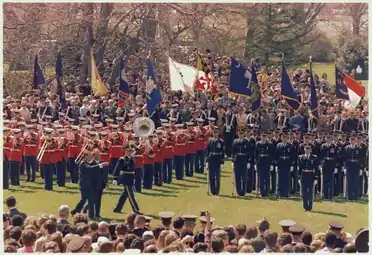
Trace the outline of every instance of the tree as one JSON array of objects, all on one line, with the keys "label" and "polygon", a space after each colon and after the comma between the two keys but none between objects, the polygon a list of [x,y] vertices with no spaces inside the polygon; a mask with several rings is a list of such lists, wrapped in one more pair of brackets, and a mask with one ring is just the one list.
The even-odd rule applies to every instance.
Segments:
[{"label": "tree", "polygon": [[345,14],[351,18],[352,22],[352,35],[355,36],[359,36],[361,31],[361,30],[368,31],[368,26],[367,28],[368,22],[368,3],[347,3],[343,4],[343,10]]}]

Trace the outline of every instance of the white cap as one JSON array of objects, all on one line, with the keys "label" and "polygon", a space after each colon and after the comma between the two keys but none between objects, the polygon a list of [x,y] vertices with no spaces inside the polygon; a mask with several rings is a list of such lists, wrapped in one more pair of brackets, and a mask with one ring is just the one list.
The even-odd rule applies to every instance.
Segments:
[{"label": "white cap", "polygon": [[142,236],[142,237],[146,236],[150,236],[154,237],[154,235],[152,231],[145,231]]},{"label": "white cap", "polygon": [[97,251],[97,250],[102,244],[110,242],[108,241],[110,240],[106,237],[102,236],[100,236],[97,241],[97,242],[92,244],[91,246],[93,250]]}]

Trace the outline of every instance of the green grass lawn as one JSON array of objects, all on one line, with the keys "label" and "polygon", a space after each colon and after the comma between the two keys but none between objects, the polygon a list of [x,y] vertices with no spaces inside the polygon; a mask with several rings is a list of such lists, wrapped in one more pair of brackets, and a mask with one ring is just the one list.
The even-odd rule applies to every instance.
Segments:
[{"label": "green grass lawn", "polygon": [[[267,199],[257,198],[252,194],[242,198],[231,197],[232,191],[232,175],[230,162],[226,162],[223,169],[222,175],[220,196],[208,196],[206,175],[197,174],[193,177],[189,177],[182,181],[175,181],[171,184],[167,184],[162,187],[155,187],[151,190],[145,190],[140,194],[135,194],[141,210],[144,214],[155,217],[153,225],[159,222],[157,215],[159,211],[168,210],[174,211],[177,215],[186,214],[192,214],[199,215],[201,211],[209,210],[216,219],[215,225],[227,225],[239,223],[244,223],[248,225],[255,225],[257,220],[265,216],[271,221],[273,229],[279,231],[280,227],[277,223],[283,219],[292,219],[303,225],[310,231],[325,231],[329,221],[338,221],[343,223],[347,232],[355,233],[358,228],[368,226],[368,202],[364,200],[356,202],[347,202],[340,200],[329,202],[316,201],[312,212],[304,212],[301,201],[299,197],[278,200],[274,198]],[[64,188],[54,187],[54,191],[45,191],[43,187],[43,180],[38,178],[36,183],[26,183],[23,178],[19,187],[4,191],[4,197],[11,195],[16,197],[19,209],[31,216],[36,216],[42,213],[57,214],[59,205],[66,204],[73,208],[79,200],[80,196],[77,184],[69,184]],[[128,200],[124,208],[123,215],[111,213],[121,192],[121,186],[111,186],[104,192],[101,215],[104,220],[123,220],[127,212],[131,210]]]}]

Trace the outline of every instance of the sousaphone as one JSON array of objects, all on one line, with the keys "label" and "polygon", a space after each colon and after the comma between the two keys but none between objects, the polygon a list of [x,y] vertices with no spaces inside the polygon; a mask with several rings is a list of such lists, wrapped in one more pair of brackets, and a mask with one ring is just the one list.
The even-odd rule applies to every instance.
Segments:
[{"label": "sousaphone", "polygon": [[140,117],[136,119],[133,124],[133,128],[134,134],[138,137],[143,137],[145,138],[149,136],[154,132],[155,128],[155,124],[150,118],[146,117]]}]

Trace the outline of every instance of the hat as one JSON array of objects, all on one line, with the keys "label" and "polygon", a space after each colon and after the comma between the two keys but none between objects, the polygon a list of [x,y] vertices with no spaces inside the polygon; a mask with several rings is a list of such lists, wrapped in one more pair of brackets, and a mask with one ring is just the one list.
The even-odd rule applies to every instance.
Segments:
[{"label": "hat", "polygon": [[81,121],[85,121],[87,119],[83,117],[79,117],[78,120]]},{"label": "hat", "polygon": [[63,126],[59,124],[54,124],[54,128],[57,129],[64,127]]},{"label": "hat", "polygon": [[[199,220],[202,222],[200,223],[205,223],[203,224],[207,223],[207,219],[206,216],[203,216],[199,217]],[[210,221],[212,224],[215,220],[216,219],[211,217],[210,220]]]},{"label": "hat", "polygon": [[112,130],[113,129],[116,129],[120,126],[116,124],[112,124],[114,125],[111,125]]},{"label": "hat", "polygon": [[176,118],[169,118],[169,121],[174,122],[178,121],[177,120]]},{"label": "hat", "polygon": [[15,113],[20,113],[20,109],[13,109],[12,111]]},{"label": "hat", "polygon": [[44,128],[44,131],[47,133],[52,133],[53,131],[53,129],[49,128]]},{"label": "hat", "polygon": [[127,114],[129,118],[130,117],[134,117],[135,115],[135,113],[133,112],[131,112]]},{"label": "hat", "polygon": [[186,221],[196,221],[197,217],[198,216],[192,215],[183,215],[182,218]]},{"label": "hat", "polygon": [[67,247],[67,251],[71,252],[75,252],[81,249],[84,245],[84,239],[82,237],[75,235],[71,237],[71,241],[68,243]]},{"label": "hat", "polygon": [[18,133],[19,133],[23,130],[19,129],[12,129],[12,132],[17,134]]},{"label": "hat", "polygon": [[92,117],[95,118],[99,118],[101,116],[98,114],[92,114]]},{"label": "hat", "polygon": [[112,119],[109,118],[105,119],[106,123],[113,123],[115,121]]},{"label": "hat", "polygon": [[171,107],[173,108],[177,108],[178,106],[178,104],[172,104]]},{"label": "hat", "polygon": [[102,244],[110,242],[108,241],[110,240],[106,237],[102,236],[100,236],[95,244],[94,242],[91,247],[93,248],[91,249],[97,250]]},{"label": "hat", "polygon": [[94,131],[88,131],[88,135],[92,136],[96,136],[98,134]]},{"label": "hat", "polygon": [[333,229],[338,230],[342,230],[344,227],[341,223],[335,222],[330,222],[329,225],[330,228]]},{"label": "hat", "polygon": [[199,118],[195,120],[199,123],[204,123],[204,119],[200,118]]},{"label": "hat", "polygon": [[37,123],[39,121],[36,119],[31,119],[30,122],[33,123]]},{"label": "hat", "polygon": [[37,126],[33,124],[30,124],[26,125],[26,128],[31,129],[35,129],[36,127]]},{"label": "hat", "polygon": [[184,125],[182,124],[176,124],[176,127],[179,128],[183,128]]},{"label": "hat", "polygon": [[107,136],[108,134],[108,132],[107,131],[104,131],[100,132],[100,135],[103,136]]},{"label": "hat", "polygon": [[4,126],[3,131],[10,131],[10,128],[9,127],[5,127]]},{"label": "hat", "polygon": [[116,117],[116,120],[119,121],[119,122],[124,121],[124,117]]},{"label": "hat", "polygon": [[289,227],[289,231],[294,235],[298,235],[302,234],[305,230],[306,229],[302,226],[296,224],[294,225],[293,225]]},{"label": "hat", "polygon": [[103,127],[103,124],[101,123],[98,123],[94,124],[95,129],[96,128],[100,128]]},{"label": "hat", "polygon": [[174,216],[174,212],[170,211],[163,211],[158,214],[161,218],[162,220],[166,219],[170,219]]},{"label": "hat", "polygon": [[75,131],[79,130],[79,127],[74,125],[72,125],[71,128],[74,132]]},{"label": "hat", "polygon": [[147,216],[145,215],[144,218],[145,216],[145,220],[148,224],[153,218],[149,216]]},{"label": "hat", "polygon": [[209,117],[208,120],[209,121],[213,122],[214,121],[217,119],[213,117]]},{"label": "hat", "polygon": [[193,126],[195,124],[192,122],[186,122],[186,125],[189,126]]},{"label": "hat", "polygon": [[154,239],[155,237],[152,231],[145,231],[142,236],[143,241],[146,242],[146,241]]},{"label": "hat", "polygon": [[127,144],[128,145],[124,146],[124,150],[128,151],[132,151],[135,149],[131,146],[133,145]]},{"label": "hat", "polygon": [[18,125],[21,126],[26,126],[26,123],[22,121],[23,122],[18,122]]},{"label": "hat", "polygon": [[164,123],[163,126],[165,128],[170,128],[172,126],[168,123]]},{"label": "hat", "polygon": [[290,232],[289,229],[292,226],[296,225],[296,222],[292,220],[283,220],[278,223],[281,225],[283,232]]},{"label": "hat", "polygon": [[167,123],[169,121],[166,119],[160,119],[160,122],[163,123]]},{"label": "hat", "polygon": [[65,131],[65,129],[63,128],[61,128],[57,130],[59,133],[64,133]]},{"label": "hat", "polygon": [[46,115],[45,118],[48,119],[52,119],[54,117],[50,115]]}]

